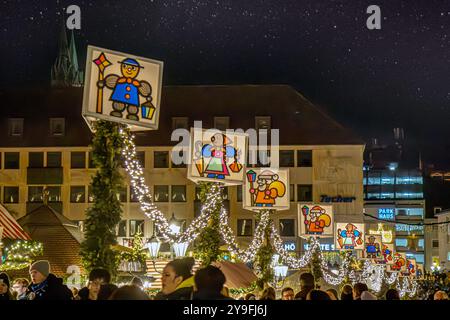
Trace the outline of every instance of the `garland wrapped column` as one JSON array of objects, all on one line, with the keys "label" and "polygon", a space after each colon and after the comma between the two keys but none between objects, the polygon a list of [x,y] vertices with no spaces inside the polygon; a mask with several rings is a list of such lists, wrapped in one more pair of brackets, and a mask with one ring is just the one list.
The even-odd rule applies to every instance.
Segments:
[{"label": "garland wrapped column", "polygon": [[117,196],[122,186],[122,177],[119,171],[123,139],[119,132],[120,125],[105,121],[97,121],[95,124],[95,132],[91,146],[92,148],[92,157],[95,167],[98,169],[96,175],[92,177],[91,185],[94,198],[94,203],[87,211],[86,215],[84,235],[85,239],[81,245],[81,252],[80,252],[85,270],[88,272],[95,268],[103,268],[107,270],[114,276],[116,275],[118,266],[118,254],[110,248],[117,243],[116,236],[116,227],[120,221],[122,210],[120,201]]},{"label": "garland wrapped column", "polygon": [[202,230],[197,239],[195,247],[196,249],[194,254],[195,258],[201,260],[201,264],[204,268],[218,259],[220,255],[220,244],[221,240],[220,227],[220,212],[223,205],[223,189],[218,183],[202,182],[199,184],[200,190],[199,198],[201,202],[202,208],[207,205],[207,198],[208,194],[212,194],[217,199],[211,209],[207,226]]},{"label": "garland wrapped column", "polygon": [[[256,283],[259,289],[263,289],[273,280],[274,276],[273,270],[271,266],[273,256],[275,252],[273,245],[271,244],[270,237],[272,233],[272,227],[273,221],[269,220],[269,223],[267,223],[263,231],[264,233],[264,239],[262,244],[257,251],[255,257],[255,267],[258,272],[258,279]],[[256,215],[256,219],[261,223],[261,218],[262,212],[258,212]]]}]

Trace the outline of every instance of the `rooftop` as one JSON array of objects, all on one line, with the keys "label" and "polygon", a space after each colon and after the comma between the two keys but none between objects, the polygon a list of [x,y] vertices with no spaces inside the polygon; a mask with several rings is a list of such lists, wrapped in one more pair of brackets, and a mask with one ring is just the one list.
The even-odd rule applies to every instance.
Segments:
[{"label": "rooftop", "polygon": [[[161,108],[159,130],[139,133],[136,138],[137,144],[143,146],[163,146],[177,144],[170,141],[172,129],[172,117],[189,117],[189,126],[193,126],[194,120],[202,120],[205,128],[212,128],[215,116],[230,116],[230,127],[235,129],[240,128],[245,130],[255,127],[255,116],[271,116],[271,129],[280,129],[280,145],[364,145],[364,141],[352,131],[344,127],[328,115],[325,111],[314,105],[289,85],[203,85],[201,86],[165,86],[162,91]],[[0,140],[0,147],[15,147],[88,146],[91,140],[91,133],[81,115],[83,88],[72,87],[64,88],[40,88],[16,89],[0,92],[0,117],[1,121],[0,134],[9,138]],[[8,118],[24,118],[24,131],[22,137],[8,137]],[[51,136],[49,130],[49,118],[65,118],[65,136],[60,137]]]}]

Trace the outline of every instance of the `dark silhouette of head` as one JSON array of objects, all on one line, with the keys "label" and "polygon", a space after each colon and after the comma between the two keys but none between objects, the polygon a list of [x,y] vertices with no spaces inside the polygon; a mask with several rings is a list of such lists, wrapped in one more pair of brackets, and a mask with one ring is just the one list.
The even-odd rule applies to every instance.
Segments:
[{"label": "dark silhouette of head", "polygon": [[211,265],[197,271],[194,278],[197,290],[200,292],[205,291],[218,294],[221,292],[226,281],[226,278],[223,272],[218,268]]}]

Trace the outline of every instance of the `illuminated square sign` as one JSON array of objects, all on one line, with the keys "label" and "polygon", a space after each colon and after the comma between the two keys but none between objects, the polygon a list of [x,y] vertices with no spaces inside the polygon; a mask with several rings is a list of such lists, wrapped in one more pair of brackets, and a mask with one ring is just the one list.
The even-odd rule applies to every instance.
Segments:
[{"label": "illuminated square sign", "polygon": [[385,220],[394,221],[395,219],[395,212],[394,208],[379,208],[378,211],[378,218],[381,219]]}]

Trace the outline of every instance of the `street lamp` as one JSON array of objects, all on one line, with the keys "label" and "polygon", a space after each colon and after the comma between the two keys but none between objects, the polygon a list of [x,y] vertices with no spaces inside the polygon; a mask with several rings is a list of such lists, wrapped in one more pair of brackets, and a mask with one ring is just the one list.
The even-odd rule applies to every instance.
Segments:
[{"label": "street lamp", "polygon": [[[284,284],[284,282],[286,278],[288,270],[288,266],[282,265],[278,265],[273,268],[274,270],[274,288],[277,289],[281,288]],[[278,284],[280,281],[282,285],[278,286]]]},{"label": "street lamp", "polygon": [[180,223],[175,217],[174,213],[173,212],[171,219],[169,221],[169,229],[171,230],[171,234],[174,235],[178,234],[180,232],[181,228]]},{"label": "street lamp", "polygon": [[176,258],[184,257],[185,255],[189,244],[186,242],[178,242],[173,244],[173,248],[175,253]]},{"label": "street lamp", "polygon": [[160,249],[161,243],[154,233],[150,239],[149,239],[147,243],[147,247],[149,251],[150,255],[150,258],[154,260],[155,259],[159,256],[158,255]]}]

